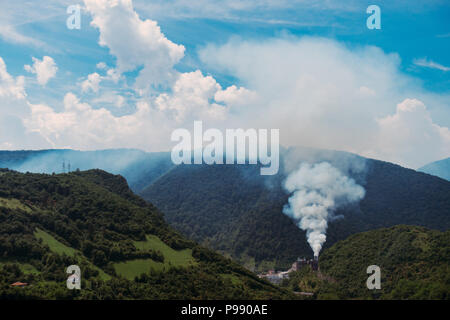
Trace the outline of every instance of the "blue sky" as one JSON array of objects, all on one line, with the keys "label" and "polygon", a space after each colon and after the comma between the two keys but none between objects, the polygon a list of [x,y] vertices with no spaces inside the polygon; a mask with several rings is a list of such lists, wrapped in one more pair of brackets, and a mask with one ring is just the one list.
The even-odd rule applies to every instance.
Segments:
[{"label": "blue sky", "polygon": [[[302,74],[302,62],[296,64],[294,51],[299,49],[299,57],[314,60],[312,64],[320,67],[324,63],[314,58],[314,48],[327,48],[337,55],[321,57],[326,61],[338,57],[336,71],[347,72],[356,89],[376,95],[367,105],[384,104],[377,111],[370,106],[346,108],[348,102],[337,94],[328,98],[339,106],[330,107],[330,112],[338,112],[343,119],[330,126],[326,116],[314,121],[323,121],[323,127],[336,127],[335,131],[322,130],[324,138],[309,129],[286,131],[284,143],[341,149],[396,162],[413,167],[450,155],[447,135],[450,124],[450,3],[446,1],[369,1],[283,1],[263,0],[227,1],[181,0],[165,1],[93,0],[81,1],[53,0],[36,3],[21,1],[0,4],[0,53],[9,74],[16,81],[23,75],[26,98],[17,99],[3,94],[3,124],[13,118],[22,124],[0,131],[0,148],[20,148],[68,147],[84,149],[130,146],[151,150],[167,149],[171,130],[176,127],[189,125],[195,117],[210,121],[211,126],[226,127],[250,123],[234,119],[259,119],[250,126],[282,126],[287,119],[280,116],[279,123],[268,122],[259,112],[256,118],[250,110],[262,110],[270,115],[274,103],[280,103],[279,112],[289,114],[292,110],[282,104],[302,107],[302,101],[310,101],[300,116],[306,118],[322,107],[323,102],[308,96],[308,91],[298,96],[290,91],[285,93],[291,100],[279,99],[265,105],[249,102],[246,90],[262,97],[266,86],[289,88],[293,83],[262,84],[257,79],[262,66],[250,66],[246,75],[241,72],[249,63],[244,58],[246,54],[267,55],[275,60],[263,60],[275,67],[264,69],[269,79],[276,78],[276,66],[284,57],[284,51],[276,51],[273,46],[286,47],[293,59],[290,63],[299,72],[285,78],[298,80],[305,76],[314,77],[314,72]],[[402,122],[391,124],[402,110],[423,109],[427,124],[418,125],[419,130],[433,130],[420,136],[405,134],[396,145],[383,145],[379,126],[389,126],[390,133],[408,126]],[[368,61],[375,64],[371,72],[386,72],[377,76],[394,86],[385,87],[359,78],[351,63]],[[39,82],[35,73],[24,70],[25,65],[33,66],[33,57],[42,62],[45,56],[50,57],[58,69],[54,75],[50,71],[48,81]],[[358,113],[364,108],[370,111],[372,119],[365,127],[372,127],[371,132],[364,132],[362,141],[350,142],[351,130],[365,130],[358,127],[350,127],[346,121],[363,122]],[[73,112],[85,105],[91,110],[103,110],[88,116],[105,122],[104,137],[97,127],[85,127],[76,121],[84,121],[82,116]],[[80,30],[66,29],[66,7],[79,3],[83,9]],[[381,9],[381,30],[369,30],[366,26],[366,7],[376,3]],[[115,6],[122,6],[123,18],[131,26],[123,32],[102,21],[119,17],[120,12],[113,11]],[[429,152],[427,139],[433,140],[436,151],[425,159],[418,153]],[[128,51],[114,40],[114,31],[129,45]],[[24,105],[24,113],[16,114],[10,110],[16,105]],[[98,83],[85,83],[89,75],[97,73]],[[318,84],[340,77],[313,78]],[[231,46],[240,59],[234,59],[227,51]],[[98,43],[103,32],[108,38],[102,46]],[[167,79],[153,79],[158,72],[167,75]],[[151,38],[152,33],[159,41],[153,50]],[[416,152],[403,146],[417,143]],[[291,137],[298,135],[310,138],[297,141]],[[367,47],[377,47],[377,53],[368,53]],[[161,28],[144,24],[147,19]],[[101,22],[90,25],[96,15]],[[135,139],[134,135],[147,137],[143,140]],[[192,89],[200,96],[193,99]],[[397,105],[404,103],[409,105],[399,109]],[[12,90],[10,85],[4,84],[5,90]],[[96,65],[101,62],[105,64],[103,69]],[[352,88],[336,88],[343,92]],[[146,121],[136,122],[138,116]],[[337,134],[341,139],[330,139]]]},{"label": "blue sky", "polygon": [[[428,90],[439,92],[448,92],[450,85],[450,73],[435,68],[414,65],[414,59],[426,59],[447,67],[450,67],[450,4],[446,1],[430,1],[424,6],[421,1],[376,1],[356,1],[340,6],[336,0],[335,5],[321,5],[319,0],[315,6],[296,5],[255,10],[235,10],[224,16],[214,16],[214,12],[191,12],[187,9],[195,5],[178,6],[171,5],[180,11],[166,13],[164,9],[177,1],[156,1],[161,5],[154,18],[151,14],[151,6],[146,10],[146,1],[134,1],[136,7],[142,9],[139,13],[143,18],[156,19],[167,37],[176,43],[183,44],[187,49],[185,59],[176,67],[182,70],[191,70],[201,66],[196,56],[197,49],[209,43],[224,43],[231,37],[262,39],[286,33],[298,36],[313,35],[336,39],[352,45],[372,45],[380,47],[386,52],[397,52],[402,60],[402,70],[420,79]],[[81,30],[68,30],[64,25],[69,15],[65,13],[66,5],[83,2],[68,1],[47,1],[54,4],[51,10],[40,9],[40,5],[32,6],[23,1],[18,1],[13,10],[41,11],[41,17],[25,19],[12,22],[20,33],[42,42],[43,46],[19,44],[0,38],[0,49],[4,60],[9,61],[8,68],[12,74],[22,74],[23,65],[30,63],[32,56],[50,55],[58,58],[60,69],[71,73],[75,79],[93,71],[98,59],[114,64],[114,58],[108,54],[108,49],[98,47],[98,31],[88,25],[92,19],[88,13],[83,12]],[[370,30],[365,26],[368,15],[365,10],[369,4],[376,4],[381,7],[382,19],[382,30]],[[211,1],[219,8],[222,2]]]},{"label": "blue sky", "polygon": [[[382,10],[382,30],[369,30],[366,26],[366,20],[369,15],[365,11],[366,6],[360,6],[361,11],[344,12],[329,10],[312,10],[306,22],[302,22],[302,14],[306,9],[296,13],[280,11],[266,19],[278,19],[287,22],[274,24],[262,21],[258,22],[247,22],[244,17],[239,20],[216,20],[209,18],[191,18],[187,19],[165,18],[159,21],[166,35],[175,42],[184,44],[188,49],[188,56],[198,63],[195,58],[196,48],[211,43],[224,43],[231,37],[238,36],[244,38],[261,39],[269,37],[276,37],[284,33],[299,36],[309,35],[320,36],[335,39],[355,46],[368,45],[378,46],[387,52],[395,52],[399,54],[402,60],[402,70],[422,80],[427,89],[437,92],[448,92],[450,85],[450,73],[434,68],[421,67],[414,64],[414,60],[424,58],[446,66],[450,66],[450,5],[441,5],[432,6],[415,11],[408,7],[401,8],[397,7],[393,8],[387,4],[383,6],[380,2]],[[316,22],[319,25],[303,26],[311,22]]]}]

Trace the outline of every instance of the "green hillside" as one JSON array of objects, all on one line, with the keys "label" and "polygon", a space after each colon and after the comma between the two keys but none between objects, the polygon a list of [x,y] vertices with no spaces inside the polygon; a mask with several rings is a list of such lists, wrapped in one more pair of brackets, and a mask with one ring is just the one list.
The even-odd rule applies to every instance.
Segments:
[{"label": "green hillside", "polygon": [[[278,176],[260,176],[258,166],[232,165],[223,166],[219,165],[179,165],[158,179],[141,193],[143,198],[153,203],[164,212],[167,220],[173,227],[192,239],[232,257],[248,267],[263,270],[271,268],[287,268],[299,256],[312,256],[312,252],[306,241],[305,232],[299,229],[292,220],[282,213],[289,195],[280,187],[286,174],[283,165]],[[349,170],[349,174],[365,187],[366,195],[359,204],[349,207],[341,208],[335,213],[343,218],[330,221],[325,248],[356,233],[400,224],[417,225],[440,230],[447,230],[450,226],[450,182],[436,177],[381,161],[367,159],[344,153],[334,153],[330,151],[323,159],[331,162],[338,167],[353,161],[365,167],[360,173]],[[309,161],[318,161],[317,157],[312,159],[304,158]]]},{"label": "green hillside", "polygon": [[[289,293],[261,280],[237,264],[184,238],[165,223],[163,216],[155,207],[136,196],[130,191],[124,178],[98,170],[55,175],[33,174],[23,174],[2,169],[0,173],[0,299],[231,299],[242,298],[247,299],[270,298],[276,299],[292,297]],[[82,271],[82,290],[67,290],[65,282],[67,278],[66,269],[71,264],[79,265]],[[15,288],[10,285],[17,281],[29,283],[26,288]]]},{"label": "green hillside", "polygon": [[198,264],[192,255],[192,249],[189,248],[181,250],[177,250],[173,249],[162,241],[157,236],[151,235],[147,235],[145,241],[135,241],[134,244],[137,249],[144,250],[156,250],[162,253],[164,257],[164,261],[161,262],[150,259],[138,259],[115,263],[114,266],[116,273],[131,280],[151,269],[158,271],[163,271],[168,270],[173,267],[179,267],[194,266]]},{"label": "green hillside", "polygon": [[[375,230],[357,234],[337,243],[324,251],[319,260],[320,272],[314,272],[309,268],[305,268],[291,275],[291,278],[283,283],[285,287],[295,291],[314,292],[314,298],[323,299],[450,299],[450,231],[442,232],[419,227],[401,225],[394,227]],[[369,265],[376,265],[380,267],[381,273],[381,289],[369,290],[365,284],[369,276],[366,271]]]}]

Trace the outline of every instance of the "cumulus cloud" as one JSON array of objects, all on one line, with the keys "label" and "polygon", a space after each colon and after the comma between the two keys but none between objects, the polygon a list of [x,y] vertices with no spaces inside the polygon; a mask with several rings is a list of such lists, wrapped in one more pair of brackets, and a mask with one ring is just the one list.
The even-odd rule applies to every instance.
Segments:
[{"label": "cumulus cloud", "polygon": [[434,124],[426,107],[422,102],[416,99],[406,99],[398,104],[395,114],[384,117],[377,120],[379,127],[379,133],[376,144],[381,154],[377,154],[384,160],[402,163],[408,163],[413,167],[419,167],[429,162],[430,159],[439,159],[450,155],[450,130],[446,127],[442,127],[436,124]]},{"label": "cumulus cloud", "polygon": [[24,121],[26,126],[30,131],[38,133],[44,137],[51,144],[55,146],[69,145],[74,148],[87,149],[100,146],[111,147],[115,146],[115,139],[124,143],[124,139],[130,139],[138,133],[133,131],[142,129],[140,119],[145,113],[146,108],[142,107],[132,116],[120,117],[113,116],[109,110],[103,108],[97,109],[92,108],[89,104],[81,102],[75,94],[71,93],[67,93],[64,98],[64,110],[60,112],[56,112],[53,108],[43,104],[30,105],[31,109],[31,116]]},{"label": "cumulus cloud", "polygon": [[148,103],[141,101],[136,104],[136,111],[130,115],[116,116],[105,108],[95,108],[89,104],[81,101],[74,93],[67,93],[64,98],[64,109],[58,112],[49,106],[42,104],[30,104],[31,112],[30,116],[24,120],[24,124],[29,131],[44,137],[48,144],[54,147],[68,147],[83,150],[123,147],[138,148],[150,151],[166,150],[170,140],[170,136],[174,124],[160,112],[156,112]]},{"label": "cumulus cloud", "polygon": [[26,95],[24,85],[25,81],[23,75],[15,78],[8,73],[6,65],[3,59],[0,56],[0,98],[4,99],[9,98],[17,99],[18,100],[25,99]]},{"label": "cumulus cloud", "polygon": [[[285,145],[294,145],[348,151],[381,159],[386,159],[411,167],[416,167],[437,159],[450,155],[448,140],[434,134],[436,151],[429,153],[429,146],[424,139],[413,139],[412,134],[407,138],[398,140],[398,148],[394,148],[388,138],[386,123],[378,120],[394,113],[396,105],[408,98],[413,98],[420,94],[424,96],[414,80],[404,75],[399,71],[400,59],[396,54],[387,54],[375,47],[349,48],[333,40],[319,38],[305,37],[300,39],[296,38],[283,38],[260,41],[233,40],[222,46],[209,45],[200,51],[200,58],[210,69],[236,77],[248,88],[257,93],[258,99],[242,109],[238,123],[264,128],[280,128],[281,142]],[[437,128],[429,114],[423,111],[414,113],[416,120],[407,122],[402,129],[424,134],[424,123],[430,128]],[[444,127],[439,127],[440,133],[449,129]],[[408,149],[406,145],[415,146]]]},{"label": "cumulus cloud", "polygon": [[33,62],[33,66],[25,65],[24,68],[26,71],[31,73],[36,74],[38,83],[43,86],[46,85],[49,80],[55,76],[58,69],[55,62],[52,58],[48,56],[44,56],[42,60],[40,60],[34,57],[32,58]]},{"label": "cumulus cloud", "polygon": [[[73,93],[67,93],[64,98],[62,111],[44,103],[30,103],[24,99],[29,110],[22,118],[21,122],[27,131],[42,137],[45,144],[35,145],[35,149],[43,145],[54,147],[70,147],[80,149],[90,149],[128,146],[156,151],[168,150],[171,144],[170,139],[171,132],[179,126],[190,127],[194,119],[217,121],[224,121],[229,110],[242,104],[244,97],[251,95],[250,91],[234,86],[223,90],[214,78],[198,71],[183,73],[177,72],[173,67],[184,54],[184,47],[173,43],[164,36],[155,22],[148,20],[141,20],[131,7],[131,1],[124,0],[112,1],[101,0],[95,1],[86,0],[87,9],[93,16],[92,24],[100,30],[100,44],[107,46],[117,59],[116,66],[107,70],[104,76],[96,72],[92,73],[80,84],[82,93],[93,92],[101,95],[87,103]],[[161,85],[165,82],[170,86],[162,93],[155,93],[150,97],[133,98],[135,102],[134,111],[125,115],[117,116],[110,111],[98,106],[104,103],[113,104],[117,107],[123,107],[125,102],[124,97],[110,90],[101,90],[100,83],[107,80],[117,83],[123,77],[122,73],[143,66],[136,82],[140,79],[153,84]],[[119,29],[110,29],[118,25],[117,20],[124,23]],[[97,68],[104,69],[107,65],[99,64]]]},{"label": "cumulus cloud", "polygon": [[[214,102],[215,95],[225,96],[232,101],[239,101],[239,95],[250,94],[244,89],[222,90],[221,86],[210,76],[205,76],[199,71],[188,73],[181,73],[175,82],[172,94],[163,93],[148,101],[142,99],[137,102],[135,112],[122,116],[116,116],[110,111],[105,108],[94,107],[88,103],[82,101],[73,93],[66,94],[64,101],[64,109],[58,112],[44,104],[30,104],[31,114],[24,121],[26,128],[31,132],[41,135],[53,147],[70,147],[80,149],[113,148],[125,146],[155,151],[168,150],[171,143],[170,138],[171,132],[178,127],[191,127],[194,119],[201,119],[210,123],[217,123],[225,120],[228,112],[233,106],[232,102],[226,105]],[[93,99],[93,104],[112,103],[117,107],[122,107],[125,99],[116,93],[108,92],[97,98]]]},{"label": "cumulus cloud", "polygon": [[94,72],[96,73],[89,74],[86,80],[81,83],[82,92],[87,92],[90,90],[91,90],[96,93],[97,92],[99,91],[99,85],[101,81],[101,77],[98,73]]},{"label": "cumulus cloud", "polygon": [[228,105],[239,106],[244,106],[254,101],[257,97],[256,93],[249,90],[243,87],[238,87],[235,85],[233,85],[224,90],[221,90],[216,92],[214,97],[215,101],[224,103]]},{"label": "cumulus cloud", "polygon": [[[232,86],[223,91],[222,88],[212,76],[205,76],[198,70],[194,72],[180,74],[178,78],[175,82],[171,94],[161,94],[155,100],[155,104],[157,108],[170,114],[179,123],[185,122],[186,120],[201,119],[205,121],[210,120],[225,120],[230,108],[238,102],[242,100],[244,96],[251,94],[249,90]],[[219,104],[224,103],[225,105]]]},{"label": "cumulus cloud", "polygon": [[0,149],[34,148],[38,147],[45,146],[45,140],[38,134],[29,133],[23,124],[23,119],[29,115],[30,111],[25,88],[25,80],[23,76],[19,76],[15,77],[8,73],[4,60],[0,57],[0,140]]},{"label": "cumulus cloud", "polygon": [[[319,38],[305,38],[284,37],[276,39],[252,41],[234,40],[220,46],[206,46],[198,54],[210,73],[199,70],[180,73],[175,68],[184,56],[185,47],[168,40],[155,21],[141,19],[134,10],[130,0],[85,0],[86,9],[92,16],[92,26],[99,30],[99,44],[108,48],[117,63],[108,70],[106,64],[97,64],[98,72],[91,73],[81,84],[81,93],[92,92],[99,95],[87,102],[73,93],[66,93],[62,106],[50,106],[46,104],[32,104],[27,101],[23,77],[13,77],[7,73],[3,60],[0,64],[0,107],[13,105],[22,108],[17,128],[22,125],[23,131],[41,138],[34,146],[69,147],[80,149],[91,149],[128,146],[154,151],[167,150],[171,147],[170,134],[177,127],[191,128],[194,119],[206,121],[208,126],[219,128],[280,128],[281,141],[285,146],[298,145],[320,148],[345,150],[414,167],[449,155],[448,128],[435,124],[425,106],[432,107],[432,102],[414,80],[399,72],[400,58],[395,54],[388,54],[375,47],[348,47],[336,41]],[[126,108],[128,114],[118,116],[98,104],[106,103],[121,107],[128,101],[116,92],[101,90],[101,81],[111,81],[117,84],[130,71],[138,72],[134,88],[133,104]],[[224,89],[211,74],[216,72],[236,78],[242,86],[232,85]],[[39,76],[37,64],[46,61],[46,57],[25,68]],[[15,143],[11,137],[2,138],[0,144]],[[40,81],[45,84],[49,78],[43,77]],[[5,102],[8,97],[17,103]]]},{"label": "cumulus cloud", "polygon": [[[111,68],[106,71],[106,75],[105,76],[101,76],[100,74],[96,72],[92,73],[87,76],[86,80],[82,81],[80,85],[83,93],[87,93],[87,92],[91,91],[95,93],[98,93],[100,88],[100,83],[103,81],[112,81],[112,82],[117,84],[121,78],[121,76],[117,71],[116,69]],[[106,69],[106,64],[105,67]]]},{"label": "cumulus cloud", "polygon": [[[7,67],[3,59],[0,56],[0,107],[1,121],[0,126],[3,126],[3,135],[6,134],[5,126],[11,127],[12,123],[19,121],[20,123],[20,118],[26,115],[29,110],[27,103],[27,94],[25,90],[25,78],[22,76],[15,77],[8,73]],[[6,125],[9,121],[10,125]],[[1,139],[0,142],[4,142]]]},{"label": "cumulus cloud", "polygon": [[96,68],[101,69],[106,69],[107,67],[106,63],[104,62],[100,62],[96,64]]},{"label": "cumulus cloud", "polygon": [[117,70],[120,74],[124,72],[134,70],[138,67],[143,66],[136,80],[136,88],[144,92],[151,87],[155,87],[166,84],[172,79],[175,74],[173,67],[176,64],[183,58],[185,49],[184,46],[176,44],[166,38],[162,32],[156,21],[148,20],[142,20],[133,8],[131,0],[85,0],[86,9],[92,15],[93,19],[91,25],[99,29],[100,34],[99,45],[108,47],[112,55],[116,57],[117,61]]}]

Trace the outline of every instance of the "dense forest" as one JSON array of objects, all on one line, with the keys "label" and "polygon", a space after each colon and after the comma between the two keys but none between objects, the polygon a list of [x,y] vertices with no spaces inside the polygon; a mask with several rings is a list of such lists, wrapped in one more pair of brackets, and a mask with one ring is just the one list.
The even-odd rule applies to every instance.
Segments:
[{"label": "dense forest", "polygon": [[[297,272],[291,274],[290,279],[283,281],[282,286],[297,292],[314,292],[313,299],[450,299],[450,231],[442,232],[421,227],[400,225],[393,227],[374,230],[354,235],[337,243],[324,251],[319,260],[320,272],[314,272],[309,268],[304,268]],[[381,273],[381,289],[368,290],[366,283],[368,276],[366,268],[371,265],[376,265],[380,267]]]},{"label": "dense forest", "polygon": [[[143,198],[153,203],[164,212],[166,220],[176,229],[192,239],[232,257],[251,269],[264,270],[271,268],[286,268],[299,256],[312,256],[312,252],[306,241],[305,232],[299,229],[292,220],[281,212],[289,196],[281,187],[287,171],[282,167],[278,176],[260,176],[258,166],[232,165],[223,166],[219,165],[181,165],[174,168],[159,178],[141,193]],[[440,230],[447,230],[450,226],[450,181],[385,162],[358,157],[357,161],[363,161],[364,170],[357,172],[347,172],[367,190],[364,199],[357,205],[338,209],[336,215],[343,217],[330,222],[325,247],[356,233],[400,224],[417,225]],[[348,154],[342,153],[337,155],[331,152],[329,156],[337,167],[343,163],[348,163]]]},{"label": "dense forest", "polygon": [[[264,281],[235,263],[186,239],[166,224],[161,213],[153,206],[132,193],[123,177],[96,170],[51,175],[43,174],[21,173],[0,169],[0,298],[5,299],[188,299],[270,299],[293,298],[290,293]],[[67,290],[66,285],[66,268],[73,264],[79,265],[82,272],[82,290]],[[10,286],[17,281],[28,285],[20,288]]]},{"label": "dense forest", "polygon": [[[320,257],[320,273],[305,267],[283,283],[283,289],[261,280],[246,268],[257,271],[271,269],[286,270],[298,256],[312,257],[312,253],[304,234],[282,210],[289,196],[281,187],[290,162],[284,152],[279,176],[260,176],[258,166],[238,165],[182,165],[173,167],[165,154],[147,154],[134,150],[109,150],[87,153],[69,150],[0,152],[0,166],[14,163],[23,170],[34,166],[33,160],[51,159],[41,171],[50,173],[53,166],[61,166],[61,159],[77,159],[86,166],[100,166],[103,160],[126,178],[99,170],[79,171],[72,160],[72,172],[61,174],[32,174],[0,169],[0,298],[15,299],[34,298],[57,299],[268,299],[302,298],[311,299],[448,299],[449,243],[450,181],[388,163],[330,151],[326,155],[305,157],[301,161],[329,161],[365,187],[366,195],[358,205],[341,208],[335,213],[343,217],[331,222],[327,234],[327,241]],[[381,291],[367,291],[365,267],[377,263],[382,269],[383,287]],[[80,265],[82,272],[82,291],[67,290],[65,283],[68,275],[65,271],[70,264]],[[406,226],[372,230],[403,224],[422,226],[436,230]],[[292,291],[314,292],[314,296],[292,295]],[[18,281],[28,283],[25,288],[13,288],[11,284]],[[347,165],[355,161],[362,170],[354,170]],[[215,249],[227,258],[204,247]],[[141,198],[132,192],[141,190]],[[228,258],[238,261],[245,269]],[[135,188],[129,188],[129,180]]]}]

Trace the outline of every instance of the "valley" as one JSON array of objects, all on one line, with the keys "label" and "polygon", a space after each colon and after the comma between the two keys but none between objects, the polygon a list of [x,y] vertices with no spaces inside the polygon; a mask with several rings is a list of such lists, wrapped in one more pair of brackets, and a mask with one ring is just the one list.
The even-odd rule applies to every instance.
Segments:
[{"label": "valley", "polygon": [[[101,151],[95,154],[67,150],[32,153],[0,153],[0,166],[31,169],[36,161],[47,161],[56,165],[69,160],[83,168],[96,165],[112,168],[123,175],[114,175],[101,170],[75,170],[64,173],[21,173],[5,169],[0,169],[0,296],[4,298],[83,299],[231,299],[235,298],[262,299],[447,299],[449,290],[448,217],[450,210],[450,183],[443,179],[388,163],[334,151],[282,149],[280,174],[273,176],[260,176],[258,166],[234,165],[170,165],[167,155],[148,155],[130,150]],[[318,262],[319,272],[308,263],[313,256],[304,231],[282,212],[289,196],[282,186],[290,166],[301,161],[316,162],[327,161],[365,187],[365,197],[358,203],[339,208],[327,231],[327,240]],[[383,276],[383,290],[373,293],[365,289],[365,264],[380,264]],[[83,291],[73,292],[65,289],[65,269],[70,263],[81,266]],[[16,283],[26,283],[20,292],[10,285]],[[130,162],[130,153],[140,156]],[[50,169],[41,166],[33,171]]]}]

